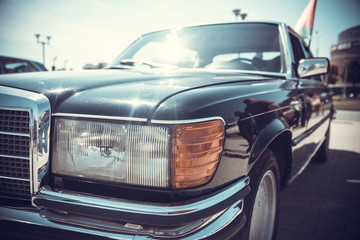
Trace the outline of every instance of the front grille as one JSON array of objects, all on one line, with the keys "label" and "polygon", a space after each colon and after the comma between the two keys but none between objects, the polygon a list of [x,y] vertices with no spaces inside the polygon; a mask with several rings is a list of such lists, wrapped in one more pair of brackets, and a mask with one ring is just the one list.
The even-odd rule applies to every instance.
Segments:
[{"label": "front grille", "polygon": [[26,199],[30,199],[30,116],[29,111],[23,110],[14,110],[0,109],[0,196],[4,197]]},{"label": "front grille", "polygon": [[0,184],[1,188],[0,196],[4,197],[13,198],[19,199],[30,200],[30,186],[29,181],[25,181],[13,179],[5,179],[1,178],[0,180]]},{"label": "front grille", "polygon": [[26,159],[21,159],[4,157],[0,157],[0,176],[4,176],[8,177],[26,179],[30,179],[29,168],[29,161]]},{"label": "front grille", "polygon": [[22,133],[29,134],[30,130],[29,125],[30,119],[29,112],[27,111],[12,110],[0,109],[0,131],[6,132],[17,133]]},{"label": "front grille", "polygon": [[0,137],[0,154],[8,155],[13,156],[28,157],[29,155],[29,137],[25,136],[19,136],[13,135],[1,134]]}]

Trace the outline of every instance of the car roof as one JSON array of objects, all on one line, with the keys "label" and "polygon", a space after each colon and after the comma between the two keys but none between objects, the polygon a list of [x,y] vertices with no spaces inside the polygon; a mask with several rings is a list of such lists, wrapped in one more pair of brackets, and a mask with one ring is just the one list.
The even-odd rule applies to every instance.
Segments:
[{"label": "car roof", "polygon": [[279,25],[283,24],[287,25],[285,23],[276,21],[243,21],[241,22],[232,22],[214,23],[205,23],[189,25],[185,25],[173,27],[162,29],[160,29],[142,34],[141,36],[146,36],[146,35],[158,32],[167,31],[175,29],[190,28],[200,27],[209,26],[225,25],[240,24],[266,24]]}]

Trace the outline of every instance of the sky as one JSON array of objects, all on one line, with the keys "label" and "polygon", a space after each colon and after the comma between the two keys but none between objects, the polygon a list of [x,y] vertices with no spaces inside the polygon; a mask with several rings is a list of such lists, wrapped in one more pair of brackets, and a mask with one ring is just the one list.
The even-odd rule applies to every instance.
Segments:
[{"label": "sky", "polygon": [[[49,70],[54,63],[57,69],[62,68],[80,70],[86,64],[110,63],[131,43],[142,34],[156,30],[185,26],[211,23],[236,22],[232,9],[241,9],[241,13],[247,13],[246,21],[281,21],[293,27],[310,0],[130,0],[63,0],[59,1],[51,0],[0,0],[0,55],[26,58],[42,62],[42,45],[37,43],[35,33],[40,34],[40,40],[46,42],[46,36],[51,36],[50,44],[45,45],[45,65]],[[315,16],[311,49],[314,54],[330,58],[330,48],[337,43],[339,33],[349,28],[360,25],[360,0],[318,0]]]}]

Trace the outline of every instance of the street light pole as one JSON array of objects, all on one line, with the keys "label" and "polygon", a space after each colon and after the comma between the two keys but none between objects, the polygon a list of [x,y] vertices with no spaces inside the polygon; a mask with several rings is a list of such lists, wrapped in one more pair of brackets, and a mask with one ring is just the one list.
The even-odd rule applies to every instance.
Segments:
[{"label": "street light pole", "polygon": [[241,9],[234,9],[232,12],[234,13],[236,20],[237,21],[238,21],[238,17],[240,16],[242,20],[245,20],[246,16],[247,18],[247,13],[244,13],[240,14],[241,10]]},{"label": "street light pole", "polygon": [[316,56],[317,58],[319,55],[319,31],[318,30],[314,33],[316,33],[317,39]]},{"label": "street light pole", "polygon": [[235,16],[237,22],[238,19],[238,15],[239,16],[241,10],[239,9],[234,9],[233,12]]},{"label": "street light pole", "polygon": [[43,41],[40,40],[40,34],[35,34],[35,35],[37,39],[37,43],[43,44],[42,45],[42,49],[43,61],[43,65],[45,65],[45,44],[50,44],[50,42],[51,36],[46,36],[47,40],[47,42]]}]

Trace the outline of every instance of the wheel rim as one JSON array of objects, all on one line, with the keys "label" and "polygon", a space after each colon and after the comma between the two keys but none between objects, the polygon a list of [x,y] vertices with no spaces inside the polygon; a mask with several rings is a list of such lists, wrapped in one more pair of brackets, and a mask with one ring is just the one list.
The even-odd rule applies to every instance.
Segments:
[{"label": "wheel rim", "polygon": [[261,239],[263,240],[272,238],[274,228],[276,211],[276,201],[277,197],[276,180],[274,173],[269,169],[263,176],[260,182],[256,195],[254,203],[250,225],[250,240]]}]

